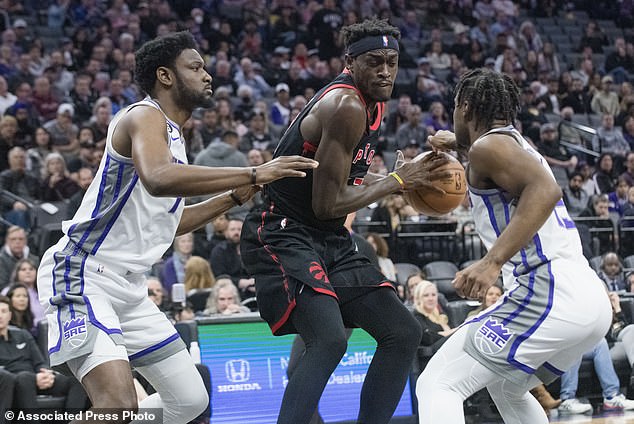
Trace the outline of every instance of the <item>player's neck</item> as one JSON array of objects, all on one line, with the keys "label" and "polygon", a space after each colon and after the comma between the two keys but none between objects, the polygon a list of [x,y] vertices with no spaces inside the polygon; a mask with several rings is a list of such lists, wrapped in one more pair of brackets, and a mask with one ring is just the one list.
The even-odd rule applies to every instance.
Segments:
[{"label": "player's neck", "polygon": [[184,109],[176,105],[170,96],[159,94],[151,99],[158,104],[160,108],[166,116],[180,127],[182,127],[184,124],[191,116],[192,111]]}]

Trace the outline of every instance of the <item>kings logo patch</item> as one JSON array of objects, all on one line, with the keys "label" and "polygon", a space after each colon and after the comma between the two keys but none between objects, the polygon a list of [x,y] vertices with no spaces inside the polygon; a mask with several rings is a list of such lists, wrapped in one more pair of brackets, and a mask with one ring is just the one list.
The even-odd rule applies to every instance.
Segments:
[{"label": "kings logo patch", "polygon": [[476,331],[474,338],[475,346],[483,353],[489,355],[495,354],[501,351],[506,345],[513,334],[513,333],[495,319],[489,317]]},{"label": "kings logo patch", "polygon": [[63,336],[66,341],[74,348],[81,346],[85,341],[87,336],[87,332],[86,319],[85,314],[68,320],[63,323]]}]

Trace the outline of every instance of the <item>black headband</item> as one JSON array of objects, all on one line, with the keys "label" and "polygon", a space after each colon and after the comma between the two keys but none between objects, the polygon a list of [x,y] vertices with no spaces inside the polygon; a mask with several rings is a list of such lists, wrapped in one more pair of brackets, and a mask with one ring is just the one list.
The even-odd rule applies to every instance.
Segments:
[{"label": "black headband", "polygon": [[355,57],[372,50],[383,49],[391,49],[399,51],[399,47],[397,39],[390,35],[383,35],[381,36],[368,36],[354,42],[348,46],[348,55]]}]

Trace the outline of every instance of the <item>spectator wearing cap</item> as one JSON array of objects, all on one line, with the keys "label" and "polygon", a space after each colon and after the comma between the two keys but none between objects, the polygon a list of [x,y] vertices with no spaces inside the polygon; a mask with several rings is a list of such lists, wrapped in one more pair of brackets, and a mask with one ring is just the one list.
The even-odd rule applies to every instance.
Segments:
[{"label": "spectator wearing cap", "polygon": [[280,83],[275,86],[276,100],[271,105],[271,124],[282,127],[286,126],[288,124],[291,107],[290,100],[290,89],[287,83]]},{"label": "spectator wearing cap", "polygon": [[258,100],[263,97],[267,97],[272,91],[270,86],[260,74],[256,70],[256,66],[249,57],[243,57],[240,61],[240,65],[235,75],[234,80],[238,86],[242,85],[246,85],[250,86],[253,92],[253,96],[254,100]]},{"label": "spectator wearing cap", "polygon": [[592,111],[597,114],[603,114],[607,113],[616,116],[620,110],[619,99],[617,93],[612,90],[613,82],[613,77],[610,75],[606,75],[601,80],[601,86],[600,90],[596,90],[590,104]]},{"label": "spectator wearing cap", "polygon": [[33,42],[33,38],[28,29],[27,22],[23,19],[20,18],[15,20],[13,24],[13,30],[15,34],[15,41],[21,52],[28,52],[31,47]]},{"label": "spectator wearing cap", "polygon": [[290,49],[284,46],[277,46],[275,49],[264,69],[263,76],[269,85],[273,86],[279,82],[287,80],[288,70],[290,66],[289,57]]},{"label": "spectator wearing cap", "polygon": [[554,123],[546,123],[541,125],[540,130],[540,138],[535,144],[539,152],[544,158],[549,165],[560,187],[565,187],[568,182],[568,173],[573,171],[578,162],[578,157],[569,152],[567,148],[560,144],[557,129]]},{"label": "spectator wearing cap", "polygon": [[78,127],[73,123],[74,109],[73,105],[69,103],[63,103],[58,106],[56,118],[46,122],[43,126],[51,135],[53,150],[62,154],[68,162],[76,157],[79,152],[78,131]]},{"label": "spectator wearing cap", "polygon": [[422,121],[422,111],[419,105],[409,105],[407,112],[407,120],[400,125],[396,133],[396,148],[403,150],[413,139],[419,145],[423,145],[427,137],[427,133]]}]

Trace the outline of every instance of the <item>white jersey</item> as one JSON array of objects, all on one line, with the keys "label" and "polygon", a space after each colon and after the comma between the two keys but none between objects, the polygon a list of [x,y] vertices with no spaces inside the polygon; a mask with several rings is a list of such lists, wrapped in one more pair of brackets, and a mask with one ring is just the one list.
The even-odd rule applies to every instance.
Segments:
[{"label": "white jersey", "polygon": [[[166,197],[155,197],[149,194],[140,180],[131,158],[124,157],[115,151],[112,145],[112,138],[117,124],[130,109],[141,106],[148,106],[161,110],[158,104],[147,98],[125,108],[116,114],[109,125],[104,156],[94,179],[87,191],[77,212],[71,220],[63,222],[62,230],[78,250],[82,250],[106,263],[115,264],[122,269],[135,273],[147,271],[161,257],[173,241],[184,207],[182,198]],[[166,117],[169,148],[175,163],[187,163],[185,145],[181,135],[179,126]]]},{"label": "white jersey", "polygon": [[[523,248],[506,263],[503,268],[503,279],[505,288],[509,289],[516,276],[527,273],[536,267],[557,259],[565,259],[577,261],[584,260],[580,239],[574,223],[570,217],[562,200],[560,200],[546,221],[533,237],[530,243]],[[482,190],[469,186],[469,193],[473,211],[473,216],[476,228],[485,246],[489,249],[508,225],[516,207],[517,200],[508,193],[500,189],[492,189]],[[509,126],[494,129],[482,135],[474,144],[480,139],[492,133],[502,133],[512,137],[541,164],[552,175],[552,171],[544,158],[534,149],[530,145],[514,127]]]}]

